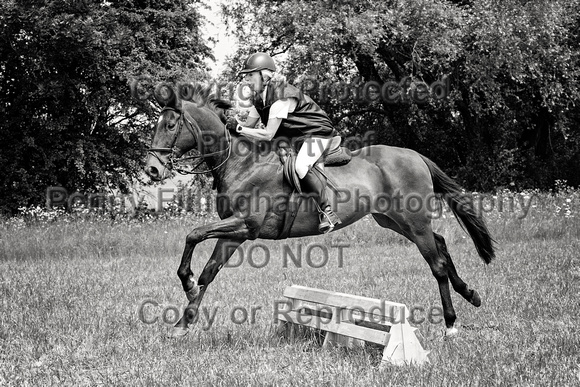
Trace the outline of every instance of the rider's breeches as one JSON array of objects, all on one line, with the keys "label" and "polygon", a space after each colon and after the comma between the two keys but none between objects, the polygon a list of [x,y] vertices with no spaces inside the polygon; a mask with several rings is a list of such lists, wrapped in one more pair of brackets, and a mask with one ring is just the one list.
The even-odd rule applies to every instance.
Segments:
[{"label": "rider's breeches", "polygon": [[318,160],[329,145],[332,139],[330,138],[311,137],[306,139],[301,146],[296,158],[295,169],[297,174],[300,179],[303,179],[311,168]]}]

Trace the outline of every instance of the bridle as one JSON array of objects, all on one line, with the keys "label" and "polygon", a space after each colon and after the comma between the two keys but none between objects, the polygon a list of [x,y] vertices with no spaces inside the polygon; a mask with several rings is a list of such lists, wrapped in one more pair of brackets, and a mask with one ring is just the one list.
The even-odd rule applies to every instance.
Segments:
[{"label": "bridle", "polygon": [[[169,107],[165,107],[161,110],[160,115],[167,111],[173,111],[179,114],[178,126],[169,148],[164,148],[161,147],[157,148],[149,147],[148,152],[156,158],[166,169],[173,170],[183,175],[190,174],[204,174],[215,171],[223,165],[229,158],[231,154],[231,135],[224,124],[225,137],[227,140],[227,148],[218,151],[205,154],[202,151],[202,132],[200,127],[187,111]],[[184,127],[188,129],[196,140],[198,147],[198,151],[202,154],[186,157],[175,157],[178,150],[175,145]],[[212,156],[227,152],[225,159],[217,165],[204,171],[196,171],[197,167],[204,163],[206,158]],[[179,165],[185,162],[193,159],[200,159],[194,166],[184,167]],[[158,153],[169,153],[169,158],[166,163],[161,159]]]}]

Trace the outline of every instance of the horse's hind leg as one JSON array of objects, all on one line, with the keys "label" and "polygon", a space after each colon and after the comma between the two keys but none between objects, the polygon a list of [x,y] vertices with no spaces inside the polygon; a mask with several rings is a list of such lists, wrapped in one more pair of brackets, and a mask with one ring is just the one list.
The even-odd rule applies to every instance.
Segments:
[{"label": "horse's hind leg", "polygon": [[422,224],[422,226],[413,226],[415,222],[409,221],[410,219],[401,218],[396,221],[386,215],[374,213],[373,216],[382,227],[389,228],[401,234],[416,244],[420,252],[429,265],[434,276],[437,280],[443,309],[444,318],[447,330],[446,334],[451,335],[457,332],[454,326],[456,315],[451,298],[449,284],[450,271],[448,267],[446,258],[444,254],[440,254],[434,234],[429,224],[418,221],[415,224]]},{"label": "horse's hind leg", "polygon": [[440,235],[436,233],[433,233],[440,254],[444,256],[446,260],[448,271],[449,279],[455,291],[472,304],[478,308],[481,304],[481,299],[478,293],[474,289],[469,289],[466,283],[458,276],[457,272],[450,255],[448,252],[444,238]]},{"label": "horse's hind leg", "polygon": [[422,255],[429,265],[432,272],[437,281],[441,298],[444,318],[446,326],[446,335],[452,335],[458,332],[454,326],[456,315],[452,302],[449,284],[449,280],[452,275],[444,255],[439,252],[434,235],[429,226],[425,233],[415,234],[411,240],[414,241]]}]

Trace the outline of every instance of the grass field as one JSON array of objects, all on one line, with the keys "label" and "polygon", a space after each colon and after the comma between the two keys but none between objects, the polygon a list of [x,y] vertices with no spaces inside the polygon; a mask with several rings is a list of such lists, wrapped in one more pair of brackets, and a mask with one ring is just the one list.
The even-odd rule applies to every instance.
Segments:
[{"label": "grass field", "polygon": [[[318,343],[306,337],[292,343],[277,338],[273,332],[273,309],[287,285],[296,284],[400,302],[426,310],[441,307],[436,282],[414,245],[366,219],[349,228],[325,236],[283,241],[256,241],[242,245],[245,261],[237,267],[224,268],[209,288],[203,305],[213,321],[202,315],[197,327],[187,337],[178,340],[165,338],[176,309],[181,313],[186,301],[176,274],[186,232],[209,219],[186,217],[145,222],[131,221],[114,222],[90,218],[27,222],[20,218],[5,220],[0,227],[0,385],[244,385],[336,385],[469,386],[508,385],[569,386],[580,384],[580,218],[579,192],[571,191],[527,197],[533,201],[525,218],[517,200],[500,211],[497,206],[485,213],[488,225],[498,244],[497,259],[488,267],[478,258],[472,243],[449,214],[434,221],[436,231],[444,235],[457,269],[465,281],[480,292],[484,305],[475,308],[453,293],[461,333],[453,339],[443,339],[444,325],[438,317],[417,325],[423,346],[430,351],[430,365],[378,368],[382,353],[378,348],[323,350]],[[295,253],[315,244],[327,246],[328,262],[321,268],[312,268],[303,256],[302,268],[282,261],[284,247]],[[198,276],[216,242],[207,240],[195,250],[192,270]],[[321,248],[312,248],[312,266],[318,266],[322,260]],[[270,253],[268,264],[257,269],[266,260],[265,251]],[[341,258],[335,244],[343,245]]]}]

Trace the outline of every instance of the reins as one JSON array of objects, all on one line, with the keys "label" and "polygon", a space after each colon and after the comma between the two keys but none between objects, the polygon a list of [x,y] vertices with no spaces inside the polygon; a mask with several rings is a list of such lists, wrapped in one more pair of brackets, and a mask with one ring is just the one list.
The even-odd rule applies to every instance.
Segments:
[{"label": "reins", "polygon": [[[148,152],[154,156],[165,168],[175,171],[183,175],[190,174],[204,174],[215,171],[227,162],[231,155],[231,135],[224,124],[224,131],[227,142],[227,148],[221,150],[204,154],[202,150],[202,142],[201,129],[197,123],[186,110],[182,111],[170,107],[166,107],[161,110],[161,114],[165,111],[170,110],[180,114],[180,116],[177,129],[170,147],[166,148],[149,148]],[[202,154],[193,156],[173,158],[177,151],[175,146],[184,126],[189,130],[196,140],[198,147],[198,151]],[[195,169],[205,162],[205,158],[223,153],[227,152],[226,157],[219,164],[204,171],[198,171]],[[196,159],[201,159],[192,167],[187,169],[179,166],[179,164]],[[165,163],[159,156],[158,152],[169,153],[169,160]]]}]

